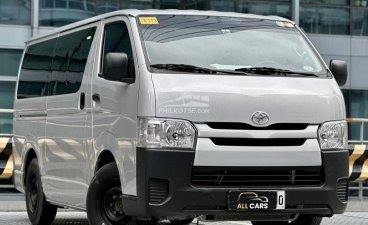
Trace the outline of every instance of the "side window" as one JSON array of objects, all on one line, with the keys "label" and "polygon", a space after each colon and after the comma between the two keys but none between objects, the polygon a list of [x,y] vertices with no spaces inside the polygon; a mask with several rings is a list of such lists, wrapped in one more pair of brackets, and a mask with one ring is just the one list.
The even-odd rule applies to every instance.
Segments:
[{"label": "side window", "polygon": [[51,68],[52,72],[52,77],[50,87],[50,95],[59,95],[73,93],[77,92],[80,88],[87,60],[91,47],[96,28],[94,27],[59,37],[56,46],[55,50],[55,54]]},{"label": "side window", "polygon": [[50,40],[32,45],[27,48],[23,61],[20,73],[17,95],[18,100],[19,99],[46,96],[48,95],[48,84],[51,77],[51,73],[50,69],[52,61],[54,49],[56,43],[56,39],[52,39]]},{"label": "side window", "polygon": [[[126,53],[128,57],[129,68],[129,73],[130,77],[134,77],[134,64],[132,48],[129,35],[128,29],[125,23],[121,21],[122,22],[116,22],[105,25],[104,38],[103,58],[108,53]],[[103,66],[102,64],[101,71],[103,71]],[[102,62],[103,64],[103,60],[102,58]]]}]

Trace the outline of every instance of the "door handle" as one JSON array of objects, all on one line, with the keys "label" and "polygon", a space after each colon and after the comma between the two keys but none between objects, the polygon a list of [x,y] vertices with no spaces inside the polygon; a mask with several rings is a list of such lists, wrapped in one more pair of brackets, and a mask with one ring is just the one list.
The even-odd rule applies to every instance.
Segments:
[{"label": "door handle", "polygon": [[80,106],[79,104],[80,110],[83,110],[85,107],[85,94],[83,91],[80,95],[80,101],[79,102]]}]

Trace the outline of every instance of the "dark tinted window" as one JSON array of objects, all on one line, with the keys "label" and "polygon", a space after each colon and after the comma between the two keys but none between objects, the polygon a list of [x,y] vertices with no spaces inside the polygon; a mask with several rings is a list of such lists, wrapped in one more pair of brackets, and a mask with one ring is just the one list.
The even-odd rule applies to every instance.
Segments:
[{"label": "dark tinted window", "polygon": [[50,95],[58,95],[63,94],[74,93],[78,91],[81,85],[82,80],[88,56],[91,46],[95,32],[95,28],[91,28],[84,30],[73,33],[59,37],[56,46],[54,59],[52,65],[52,77],[50,87]]},{"label": "dark tinted window", "polygon": [[56,38],[51,40],[35,44],[29,47],[28,48],[24,57],[19,79],[18,92],[17,96],[19,99],[24,98],[37,97],[46,96],[48,89],[48,83],[50,79],[51,75],[50,67],[51,67],[52,60],[54,49],[56,42]]},{"label": "dark tinted window", "polygon": [[115,22],[117,23],[112,23],[105,26],[105,30],[104,51],[104,56],[108,53],[112,52],[125,53],[128,55],[129,67],[129,73],[132,78],[134,75],[134,65],[132,49],[128,31],[127,27],[124,22]]}]

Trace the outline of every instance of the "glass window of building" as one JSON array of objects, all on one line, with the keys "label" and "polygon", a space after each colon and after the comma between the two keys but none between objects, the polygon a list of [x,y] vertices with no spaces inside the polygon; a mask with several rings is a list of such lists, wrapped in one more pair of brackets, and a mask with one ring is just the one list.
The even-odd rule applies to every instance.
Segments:
[{"label": "glass window of building", "polygon": [[92,17],[96,15],[95,6],[95,0],[39,0],[40,7],[39,18],[39,22],[41,26],[61,26],[78,21]]},{"label": "glass window of building", "polygon": [[364,36],[368,36],[368,19],[367,21],[368,15],[368,0],[353,0],[352,2],[351,15],[352,25],[351,30],[351,34],[354,35]]},{"label": "glass window of building", "polygon": [[[0,97],[1,95],[0,102],[0,109],[12,109],[13,107],[13,103],[15,87],[15,82],[7,82],[1,81],[0,84]],[[12,133],[12,113],[0,113],[0,133]]]},{"label": "glass window of building", "polygon": [[209,10],[224,11],[235,11],[236,2],[234,1],[229,1],[217,0],[213,0],[208,4],[210,4],[209,8],[211,9]]},{"label": "glass window of building", "polygon": [[[280,16],[285,18],[292,19],[292,0],[277,0],[273,1],[269,0],[40,0],[40,5],[39,20],[41,26],[61,26],[78,21],[101,14],[122,9],[180,9],[211,10]],[[368,0],[300,0],[300,26],[308,33],[368,36]],[[18,12],[19,18],[27,18],[29,25],[29,14],[30,0],[11,3],[11,1],[0,0],[0,15],[4,14],[0,19],[5,21],[9,20],[6,14],[16,15]],[[13,13],[14,10],[18,10],[17,13]],[[26,13],[22,12],[28,9]],[[12,9],[12,13],[8,8]]]},{"label": "glass window of building", "polygon": [[341,34],[345,35],[350,34],[350,1],[344,0],[320,0],[316,1],[308,0],[301,0],[300,11],[300,26],[308,33],[335,34]]},{"label": "glass window of building", "polygon": [[[343,92],[345,100],[347,116],[349,118],[368,118],[368,90],[343,90]],[[349,126],[349,140],[359,140],[360,138],[360,123],[350,123]],[[364,128],[364,140],[368,140],[368,127],[367,124]]]},{"label": "glass window of building", "polygon": [[291,0],[275,0],[277,1],[264,0],[260,1],[256,0],[40,0],[40,12],[39,14],[41,26],[61,26],[97,15],[121,9],[184,9],[207,10],[227,11],[234,12],[249,13],[267,15],[275,15],[291,19],[292,14],[291,9]]},{"label": "glass window of building", "polygon": [[156,5],[160,5],[156,2],[160,2],[157,0],[96,0],[95,3],[96,10],[96,14],[101,14],[121,9],[149,9],[156,8]]},{"label": "glass window of building", "polygon": [[275,15],[290,19],[292,14],[291,0],[287,0],[267,1],[260,1],[240,0],[242,1],[237,1],[237,5],[236,7],[238,12],[244,13],[248,13],[266,15]]},{"label": "glass window of building", "polygon": [[22,50],[14,49],[0,49],[0,76],[17,76],[18,69],[22,54]]},{"label": "glass window of building", "polygon": [[301,0],[301,3],[313,4],[318,5],[348,5],[350,4],[350,0]]},{"label": "glass window of building", "polygon": [[30,25],[31,15],[31,0],[14,1],[4,0],[0,0],[0,23],[3,24],[9,24],[26,25]]}]

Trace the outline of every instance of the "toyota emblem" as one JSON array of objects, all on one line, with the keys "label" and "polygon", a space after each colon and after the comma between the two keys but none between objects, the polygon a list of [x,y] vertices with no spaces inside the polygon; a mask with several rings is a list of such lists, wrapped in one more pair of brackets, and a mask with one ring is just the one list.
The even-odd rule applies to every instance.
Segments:
[{"label": "toyota emblem", "polygon": [[253,113],[251,118],[254,124],[259,125],[264,125],[269,122],[269,117],[266,112],[260,111],[256,111],[258,112]]}]

